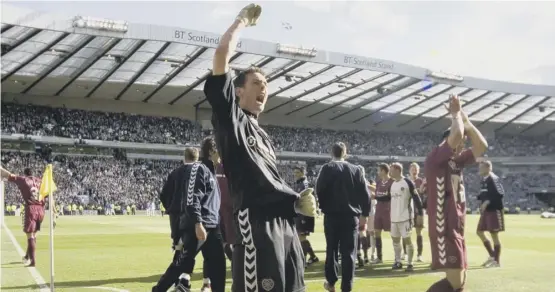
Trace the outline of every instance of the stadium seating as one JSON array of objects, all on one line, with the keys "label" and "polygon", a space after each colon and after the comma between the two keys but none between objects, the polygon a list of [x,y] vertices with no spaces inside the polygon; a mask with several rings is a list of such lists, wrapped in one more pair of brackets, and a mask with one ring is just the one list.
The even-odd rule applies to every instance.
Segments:
[{"label": "stadium seating", "polygon": [[[2,103],[2,132],[53,136],[75,138],[153,143],[180,144],[187,142],[199,143],[202,138],[201,132],[197,125],[191,121],[177,118],[151,117],[119,113],[109,113],[25,105]],[[266,126],[266,130],[273,139],[277,150],[304,152],[327,153],[331,144],[337,141],[343,141],[348,145],[350,154],[413,156],[425,156],[432,145],[437,143],[437,134],[423,133],[382,133],[337,131],[321,129],[297,128]],[[512,136],[501,136],[489,140],[490,147],[489,156],[534,156],[555,154],[555,143],[544,138],[536,138],[518,139]]]},{"label": "stadium seating", "polygon": [[[187,120],[175,118],[151,117],[118,113],[108,113],[14,104],[2,103],[2,133],[14,133],[103,140],[170,144],[199,143],[203,137],[199,127],[193,122]],[[57,196],[57,203],[67,204],[78,202],[81,196],[88,196],[93,204],[111,203],[121,205],[136,204],[139,209],[145,209],[148,203],[155,201],[164,180],[168,174],[180,162],[176,161],[133,160],[117,160],[109,156],[77,156],[54,155],[54,166],[56,181],[60,187]],[[359,154],[410,156],[425,156],[432,145],[437,142],[437,135],[426,133],[386,133],[340,132],[322,129],[292,128],[273,126],[265,126],[278,149],[290,151],[324,153],[328,152],[329,145],[338,140],[346,142],[349,146],[350,153]],[[540,208],[540,203],[526,199],[526,189],[530,187],[555,187],[555,177],[545,174],[518,174],[510,173],[504,179],[508,205],[524,208]],[[491,147],[488,156],[523,156],[555,154],[555,143],[540,139],[519,139],[512,137],[499,137],[489,141]],[[40,155],[27,153],[2,152],[2,162],[5,167],[16,173],[21,173],[25,167],[30,167],[39,173],[46,164]],[[466,171],[470,208],[476,209],[477,205],[475,198],[479,190],[479,180],[476,169]],[[9,204],[17,203],[21,201],[17,191],[13,185],[8,184],[5,201]],[[293,179],[291,169],[288,165],[278,165],[283,176],[290,183]],[[318,170],[315,162],[309,162],[309,178],[313,181]],[[375,178],[375,165],[366,163],[369,178]]]}]

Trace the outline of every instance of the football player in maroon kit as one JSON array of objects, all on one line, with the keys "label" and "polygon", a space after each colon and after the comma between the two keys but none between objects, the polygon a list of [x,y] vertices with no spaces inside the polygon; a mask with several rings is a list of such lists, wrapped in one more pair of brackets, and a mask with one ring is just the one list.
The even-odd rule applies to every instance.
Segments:
[{"label": "football player in maroon kit", "polygon": [[[488,147],[486,140],[479,131],[472,124],[462,110],[459,97],[452,95],[446,107],[450,114],[452,120],[450,129],[444,132],[442,141],[439,145],[433,148],[426,158],[424,167],[426,180],[429,235],[431,247],[432,269],[441,270],[446,273],[446,278],[435,283],[426,291],[431,292],[463,292],[466,279],[467,261],[467,255],[464,234],[466,207],[465,191],[462,173],[463,168],[476,162],[476,158],[481,157]],[[470,138],[472,147],[465,149],[465,135]]]},{"label": "football player in maroon kit", "polygon": [[[490,161],[482,161],[479,165],[479,172],[482,177],[481,186],[481,190],[478,198],[481,202],[480,212],[481,213],[477,229],[477,234],[482,241],[489,255],[488,260],[482,265],[485,267],[500,267],[500,261],[501,244],[499,238],[499,232],[503,232],[505,229],[503,208],[504,209],[503,199],[505,192],[500,178],[492,172],[492,165]],[[490,233],[494,245],[492,249],[490,241],[486,237],[485,232]]]},{"label": "football player in maroon kit", "polygon": [[[415,184],[416,189],[418,190],[421,197],[422,202],[424,203],[423,193],[419,192],[424,188],[422,188],[423,184],[423,179],[419,177],[420,170],[420,166],[415,162],[411,163],[409,168],[410,176],[411,181]],[[415,228],[417,236],[417,262],[422,262],[423,243],[423,239],[422,232],[425,224],[420,224],[415,219]],[[425,204],[423,204],[423,205],[425,209]]]},{"label": "football player in maroon kit", "polygon": [[390,216],[391,208],[391,196],[389,192],[393,179],[389,175],[389,165],[385,163],[378,164],[378,177],[375,189],[375,197],[377,201],[374,219],[374,230],[377,254],[377,258],[371,263],[378,264],[383,262],[382,251],[382,231],[390,231],[391,225],[391,220]]},{"label": "football player in maroon kit", "polygon": [[9,182],[15,183],[21,193],[25,204],[24,211],[24,222],[23,230],[27,237],[27,248],[25,256],[23,258],[23,262],[26,266],[33,267],[36,265],[35,250],[36,252],[36,233],[40,230],[42,222],[44,218],[45,212],[44,208],[45,204],[45,200],[41,199],[39,192],[41,183],[41,179],[33,176],[31,168],[24,169],[24,175],[22,176],[16,175],[0,167],[1,177],[3,178],[7,178]]}]

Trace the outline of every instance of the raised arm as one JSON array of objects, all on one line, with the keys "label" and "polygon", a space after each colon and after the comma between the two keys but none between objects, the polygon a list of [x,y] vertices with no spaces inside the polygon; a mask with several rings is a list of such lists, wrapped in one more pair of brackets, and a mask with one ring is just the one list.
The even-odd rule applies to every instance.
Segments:
[{"label": "raised arm", "polygon": [[485,153],[488,148],[488,144],[485,138],[477,128],[472,124],[467,115],[463,111],[462,114],[464,130],[466,134],[469,138],[471,142],[472,146],[471,148],[473,156],[476,158],[481,157]]},{"label": "raised arm", "polygon": [[459,99],[456,95],[450,95],[449,104],[445,106],[451,116],[451,128],[445,132],[441,144],[431,152],[426,159],[432,161],[431,163],[437,165],[442,165],[448,162],[453,156],[456,150],[464,141],[464,127],[463,116]]},{"label": "raised arm", "polygon": [[447,142],[452,149],[455,149],[461,143],[464,138],[464,126],[463,115],[461,109],[460,101],[457,95],[452,95],[449,101],[449,105],[447,108],[450,113],[452,118],[450,130],[450,133],[448,137]]},{"label": "raised arm", "polygon": [[212,75],[223,75],[229,71],[229,61],[237,44],[237,41],[240,30],[245,27],[244,22],[237,18],[233,23],[227,30],[221,38],[220,42],[215,52],[213,60],[213,68]]},{"label": "raised arm", "polygon": [[213,60],[213,75],[223,75],[229,71],[229,61],[237,45],[238,36],[241,29],[247,26],[255,26],[261,13],[261,6],[254,4],[250,4],[243,8],[231,26],[227,30],[221,38],[218,46],[215,52]]},{"label": "raised arm", "polygon": [[11,176],[13,176],[13,174],[2,167],[0,167],[1,177],[3,178],[7,178]]}]

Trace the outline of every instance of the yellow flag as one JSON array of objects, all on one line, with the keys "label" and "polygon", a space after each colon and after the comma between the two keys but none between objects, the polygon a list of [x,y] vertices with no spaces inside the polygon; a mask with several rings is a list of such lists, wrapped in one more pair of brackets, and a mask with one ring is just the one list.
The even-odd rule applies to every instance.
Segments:
[{"label": "yellow flag", "polygon": [[53,193],[53,192],[57,190],[53,177],[53,169],[52,164],[48,164],[43,174],[42,180],[39,193],[40,195],[40,200],[41,200]]}]

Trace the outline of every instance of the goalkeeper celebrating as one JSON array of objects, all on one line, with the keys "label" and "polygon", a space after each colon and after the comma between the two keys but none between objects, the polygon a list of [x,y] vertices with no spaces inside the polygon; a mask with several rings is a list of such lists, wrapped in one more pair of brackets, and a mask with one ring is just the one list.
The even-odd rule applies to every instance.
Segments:
[{"label": "goalkeeper celebrating", "polygon": [[216,143],[230,188],[230,195],[233,203],[237,234],[233,250],[232,271],[233,282],[232,292],[272,291],[277,292],[304,292],[304,260],[302,248],[294,227],[295,205],[300,205],[299,211],[305,211],[307,204],[300,204],[299,194],[289,187],[279,175],[274,148],[267,134],[258,124],[258,117],[263,110],[268,97],[268,83],[260,68],[251,68],[238,73],[234,80],[231,75],[229,61],[237,44],[237,38],[241,29],[256,24],[261,13],[260,5],[250,4],[241,10],[237,18],[222,36],[214,55],[212,75],[207,78],[204,89],[205,95],[212,108],[212,122],[215,132]]},{"label": "goalkeeper celebrating", "polygon": [[328,291],[335,291],[335,284],[338,279],[338,254],[341,254],[342,276],[341,291],[352,291],[355,268],[354,261],[356,254],[359,229],[363,235],[366,231],[367,219],[369,215],[371,206],[369,190],[362,169],[344,160],[346,156],[346,145],[340,142],[332,146],[333,160],[322,166],[316,182],[316,192],[321,210],[324,214],[324,229],[326,241],[326,252],[325,273],[326,281],[323,287]]}]

